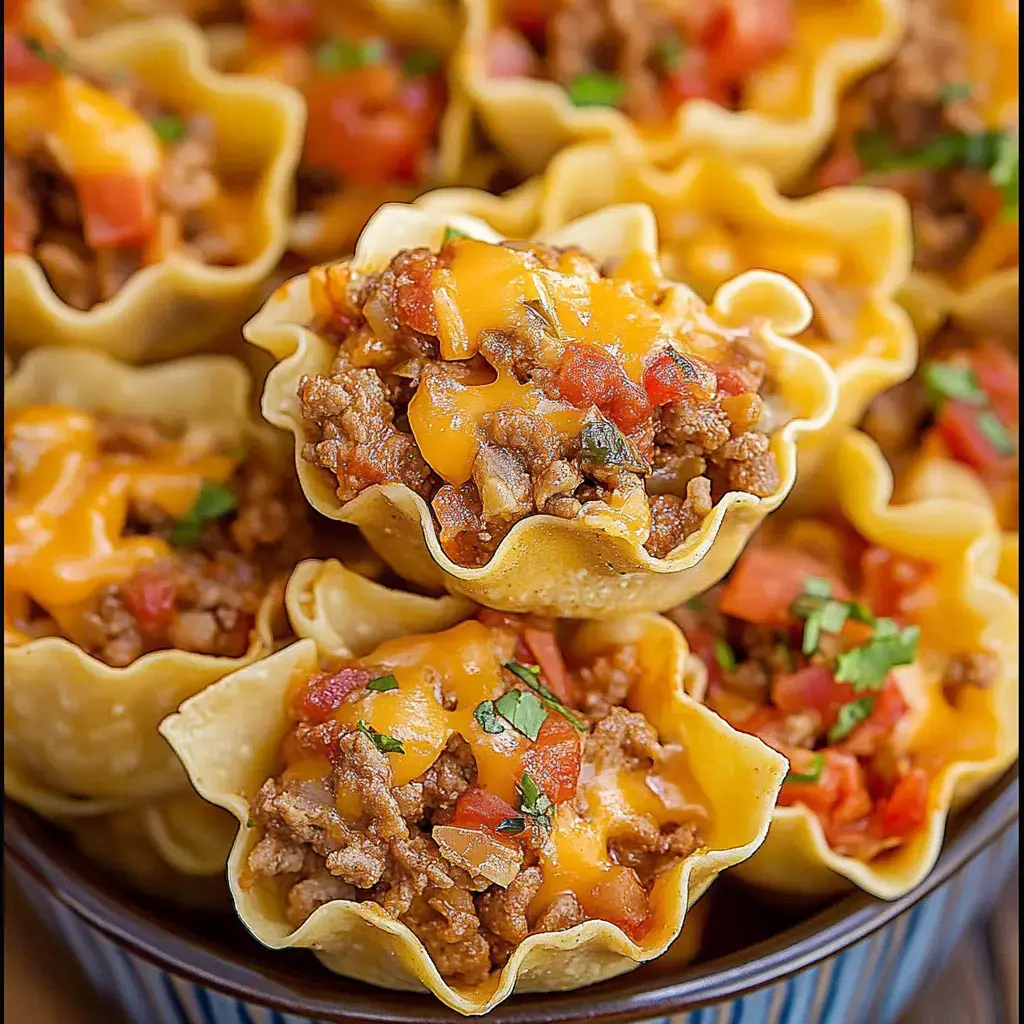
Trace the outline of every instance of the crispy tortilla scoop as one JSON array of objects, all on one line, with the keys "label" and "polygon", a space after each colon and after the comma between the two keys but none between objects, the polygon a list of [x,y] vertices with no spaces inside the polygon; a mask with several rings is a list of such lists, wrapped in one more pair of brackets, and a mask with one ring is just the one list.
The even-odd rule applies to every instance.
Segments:
[{"label": "crispy tortilla scoop", "polygon": [[[738,270],[760,267],[795,278],[815,278],[857,294],[862,300],[850,320],[850,337],[839,342],[817,341],[810,332],[799,338],[821,355],[835,371],[838,384],[838,408],[828,428],[800,439],[799,490],[813,477],[813,470],[845,430],[856,424],[875,395],[910,376],[917,358],[917,341],[909,318],[893,297],[910,272],[912,239],[908,207],[898,194],[859,188],[832,189],[800,200],[782,197],[765,170],[711,154],[695,155],[664,171],[630,160],[611,143],[587,143],[564,150],[552,162],[542,179],[540,231],[552,230],[594,210],[616,203],[643,202],[654,210],[662,240],[662,266],[667,276],[692,286],[707,300],[717,286]],[[685,259],[673,259],[673,236],[683,224],[692,233],[695,223],[709,226],[705,272],[695,276]],[[715,266],[724,252],[713,240],[723,234],[738,241],[725,252],[725,271]],[[705,251],[697,246],[691,257],[698,261]]]},{"label": "crispy tortilla scoop", "polygon": [[[318,645],[308,638],[235,673],[191,699],[161,725],[162,734],[175,749],[200,794],[236,815],[241,825],[229,863],[229,879],[237,911],[254,936],[271,948],[310,948],[331,971],[393,989],[428,990],[462,1014],[483,1014],[516,991],[550,991],[576,988],[618,975],[664,952],[679,935],[688,906],[700,896],[718,873],[750,856],[762,841],[787,766],[784,759],[754,738],[737,732],[684,692],[684,673],[688,652],[681,633],[666,619],[643,613],[608,623],[583,624],[570,641],[570,656],[594,653],[620,643],[641,643],[643,675],[629,702],[656,726],[664,742],[682,743],[691,754],[690,766],[711,807],[709,843],[659,878],[650,897],[656,922],[641,945],[607,922],[591,921],[566,931],[529,936],[515,951],[505,968],[477,987],[459,988],[445,983],[414,933],[372,904],[338,900],[322,906],[296,931],[287,923],[280,895],[269,887],[243,890],[238,878],[260,830],[247,827],[249,797],[279,769],[279,746],[289,726],[285,697],[294,678],[318,668]],[[473,611],[450,598],[432,599],[394,592],[352,574],[336,563],[305,563],[289,588],[289,608],[303,602],[320,611],[297,618],[295,626],[335,645],[355,641],[351,648],[333,646],[330,653],[359,655],[402,628],[441,630]],[[317,576],[334,581],[316,601],[302,593]],[[379,622],[378,636],[364,627]]]},{"label": "crispy tortilla scoop", "polygon": [[[270,596],[263,603],[249,649],[243,657],[234,659],[174,650],[151,652],[124,668],[111,668],[64,638],[51,637],[11,643],[4,637],[5,793],[43,815],[60,818],[99,814],[189,788],[174,754],[156,732],[158,722],[186,698],[233,670],[271,652],[274,642],[270,621],[274,603]],[[5,410],[46,403],[68,404],[90,412],[149,417],[170,424],[207,425],[217,437],[259,445],[287,468],[287,453],[278,434],[249,416],[249,379],[242,365],[224,357],[194,357],[143,369],[126,367],[99,353],[49,348],[29,352],[5,385]]]},{"label": "crispy tortilla scoop", "polygon": [[[485,567],[468,569],[453,562],[441,548],[429,507],[404,484],[373,485],[344,505],[338,500],[332,475],[300,457],[305,436],[296,390],[301,375],[329,374],[336,346],[304,326],[313,316],[307,275],[282,285],[244,329],[245,337],[280,360],[267,378],[263,399],[264,417],[295,435],[297,472],[308,501],[325,516],[357,525],[373,548],[400,575],[425,588],[447,589],[493,608],[577,617],[607,618],[623,612],[666,608],[705,590],[724,575],[762,518],[781,504],[793,485],[797,467],[797,439],[825,429],[836,409],[836,379],[822,359],[788,337],[806,328],[812,311],[803,293],[789,280],[767,271],[750,271],[719,287],[710,305],[711,313],[725,324],[763,323],[770,370],[783,403],[795,418],[774,433],[771,441],[781,472],[780,488],[766,499],[738,491],[726,494],[697,531],[662,560],[649,555],[611,509],[571,520],[536,513],[516,523]],[[499,241],[501,236],[477,218],[393,204],[382,207],[366,227],[351,262],[362,271],[383,268],[397,251],[417,246],[439,247],[449,225],[482,240]],[[577,245],[603,261],[637,251],[657,255],[657,230],[649,207],[634,205],[608,208],[541,236],[554,245]],[[664,305],[697,301],[688,288],[665,281],[671,295]]]},{"label": "crispy tortilla scoop", "polygon": [[[828,488],[821,491],[823,508],[838,508],[864,537],[897,553],[932,563],[935,568],[934,598],[916,618],[922,629],[920,671],[901,669],[901,685],[911,709],[906,735],[908,748],[923,765],[936,769],[929,798],[929,819],[924,829],[910,842],[867,863],[838,854],[828,846],[817,818],[803,806],[781,807],[775,811],[768,838],[751,860],[737,868],[737,876],[773,892],[818,897],[856,885],[881,898],[894,899],[916,886],[932,868],[938,856],[948,815],[992,783],[1016,759],[1018,747],[1018,601],[995,577],[1002,551],[1000,537],[986,511],[961,501],[939,498],[891,506],[892,475],[879,450],[864,434],[850,430],[829,462],[835,472]],[[1003,667],[992,690],[964,692],[956,710],[943,699],[940,681],[942,656],[983,647],[999,655]]]},{"label": "crispy tortilla scoop", "polygon": [[736,160],[747,160],[765,167],[777,181],[791,183],[808,167],[834,130],[839,95],[853,82],[884,62],[897,46],[902,25],[902,7],[896,0],[849,0],[841,9],[808,3],[797,5],[794,41],[785,53],[752,75],[745,89],[745,108],[734,112],[704,99],[685,102],[665,127],[642,128],[614,107],[574,107],[565,88],[548,81],[522,77],[491,78],[487,68],[488,40],[500,5],[484,0],[465,0],[466,24],[456,71],[490,137],[525,174],[539,173],[560,148],[583,139],[608,138],[621,150],[663,166],[696,149],[717,150]]},{"label": "crispy tortilla scoop", "polygon": [[38,263],[30,255],[5,256],[5,343],[14,353],[42,345],[90,348],[130,362],[147,362],[193,352],[248,315],[258,302],[262,285],[284,252],[290,214],[292,181],[301,149],[306,113],[300,96],[282,85],[255,77],[222,75],[209,67],[205,38],[196,26],[179,19],[153,19],[128,23],[87,39],[70,39],[66,46],[74,62],[99,72],[127,71],[172,109],[209,114],[217,129],[217,169],[236,178],[242,176],[252,181],[252,198],[245,211],[248,230],[245,261],[237,266],[211,266],[176,255],[135,272],[113,298],[85,312],[66,305],[53,292]]}]

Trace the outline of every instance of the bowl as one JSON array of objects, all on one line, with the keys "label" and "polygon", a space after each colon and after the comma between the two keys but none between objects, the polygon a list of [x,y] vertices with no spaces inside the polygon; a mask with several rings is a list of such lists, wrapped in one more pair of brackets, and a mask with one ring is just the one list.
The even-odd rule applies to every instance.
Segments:
[{"label": "bowl", "polygon": [[[713,905],[700,955],[689,965],[653,962],[617,979],[576,991],[514,996],[488,1014],[488,1024],[553,1024],[574,1021],[613,1022],[656,1021],[674,1024],[882,1024],[894,1021],[924,979],[943,962],[972,921],[989,910],[1018,859],[1019,784],[1016,765],[951,824],[937,866],[917,888],[887,903],[858,891],[815,911],[769,905],[726,877],[711,890]],[[381,989],[329,974],[308,953],[268,951],[255,942],[230,913],[184,911],[129,892],[75,852],[60,831],[10,801],[5,810],[5,850],[17,878],[49,927],[59,934],[102,995],[121,1006],[132,1024],[436,1024],[466,1020],[430,997]]]}]

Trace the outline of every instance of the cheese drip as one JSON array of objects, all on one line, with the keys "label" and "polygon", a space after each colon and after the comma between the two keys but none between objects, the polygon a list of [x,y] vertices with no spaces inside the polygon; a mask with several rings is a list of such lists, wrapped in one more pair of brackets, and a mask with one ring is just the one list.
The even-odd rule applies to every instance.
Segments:
[{"label": "cheese drip", "polygon": [[230,477],[236,462],[227,456],[190,454],[179,443],[169,442],[147,457],[101,451],[99,422],[93,416],[65,406],[31,406],[9,415],[5,427],[5,457],[14,465],[16,477],[5,504],[5,606],[29,598],[52,614],[84,601],[103,586],[126,580],[144,565],[170,553],[167,544],[156,537],[123,535],[131,500],[150,502],[177,519],[189,512],[204,481],[223,482]]}]

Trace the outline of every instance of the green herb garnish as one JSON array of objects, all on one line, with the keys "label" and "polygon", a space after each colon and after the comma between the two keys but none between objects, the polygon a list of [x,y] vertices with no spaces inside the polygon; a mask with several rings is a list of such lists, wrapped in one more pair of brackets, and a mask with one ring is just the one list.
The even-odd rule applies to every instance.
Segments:
[{"label": "green herb garnish", "polygon": [[1014,454],[1016,450],[1015,442],[1005,427],[994,413],[986,410],[978,415],[976,421],[977,427],[989,442],[996,453],[1001,456],[1009,456]]},{"label": "green herb garnish", "polygon": [[805,773],[800,773],[790,770],[785,777],[784,782],[813,783],[818,782],[822,774],[824,766],[824,759],[823,755],[819,753],[812,757],[810,770]]},{"label": "green herb garnish", "polygon": [[578,107],[607,106],[613,107],[618,105],[626,95],[627,89],[626,83],[620,77],[593,72],[579,75],[567,86],[568,95],[573,104]]},{"label": "green herb garnish", "polygon": [[410,52],[402,61],[402,70],[404,75],[410,78],[428,75],[433,73],[439,69],[442,63],[440,55],[436,51],[429,49],[421,49]]},{"label": "green herb garnish", "polygon": [[512,835],[517,835],[525,831],[526,825],[525,819],[521,817],[511,817],[502,820],[495,828],[496,832]]},{"label": "green herb garnish", "polygon": [[1003,134],[997,151],[996,158],[989,171],[990,180],[1001,191],[1003,199],[1003,208],[1002,215],[1004,219],[1017,220],[1019,213],[1019,140],[1009,134]]},{"label": "green herb garnish", "polygon": [[334,73],[380,64],[387,57],[388,47],[386,41],[378,37],[362,40],[333,39],[322,43],[316,50],[315,61],[318,68],[323,71]]},{"label": "green herb garnish", "polygon": [[494,701],[490,700],[485,700],[476,707],[473,714],[475,719],[486,734],[499,734],[504,732],[504,726],[498,716]]},{"label": "green herb garnish", "polygon": [[449,225],[445,229],[443,237],[443,245],[454,240],[466,238],[470,238],[471,236],[465,232],[459,229]]},{"label": "green herb garnish", "polygon": [[398,689],[399,685],[395,675],[385,675],[371,680],[366,685],[366,689],[376,692],[386,692]]},{"label": "green herb garnish", "polygon": [[650,468],[637,454],[623,433],[610,421],[603,419],[593,419],[584,426],[579,436],[581,460],[599,465],[620,467],[629,472],[640,474],[650,473]]},{"label": "green herb garnish", "polygon": [[923,377],[925,385],[935,405],[940,405],[944,399],[953,399],[977,406],[988,405],[988,394],[979,386],[974,370],[948,362],[928,361],[923,365]]},{"label": "green herb garnish", "polygon": [[802,653],[808,657],[817,651],[822,633],[839,634],[848,619],[870,623],[875,621],[868,608],[859,602],[835,600],[831,598],[831,586],[827,580],[811,577],[804,580],[804,591],[789,607],[794,616],[805,620],[802,642]]},{"label": "green herb garnish", "polygon": [[404,754],[404,748],[401,741],[386,734],[381,733],[361,719],[356,724],[357,730],[367,736],[381,752]]},{"label": "green herb garnish", "polygon": [[881,619],[877,623],[874,635],[867,643],[840,654],[836,660],[835,681],[851,683],[855,691],[874,690],[882,687],[890,670],[899,666],[912,664],[916,659],[920,628],[916,626],[909,626],[899,630],[891,620]]},{"label": "green herb garnish", "polygon": [[723,639],[719,637],[714,637],[714,649],[716,661],[724,672],[731,672],[735,670],[737,666],[737,661],[735,653],[729,644]]},{"label": "green herb garnish", "polygon": [[953,102],[970,98],[972,90],[970,84],[962,82],[944,83],[939,90],[939,99],[943,102]]},{"label": "green herb garnish", "polygon": [[702,596],[696,596],[689,599],[685,602],[685,607],[690,610],[696,612],[703,612],[706,608],[706,604]]},{"label": "green herb garnish", "polygon": [[23,37],[24,46],[32,55],[62,71],[67,71],[69,67],[69,62],[67,54],[59,48],[49,47],[41,41],[32,37]]},{"label": "green herb garnish", "polygon": [[830,743],[835,743],[844,739],[852,732],[854,728],[869,717],[874,708],[876,697],[865,697],[846,703],[839,709],[836,722],[829,731],[828,738]]},{"label": "green herb garnish", "polygon": [[533,692],[512,689],[494,702],[495,709],[512,727],[532,741],[536,741],[542,726],[549,716],[537,696]]},{"label": "green herb garnish", "polygon": [[582,720],[566,707],[558,697],[545,685],[539,679],[539,666],[529,666],[513,661],[504,664],[505,668],[511,672],[539,695],[543,702],[551,709],[562,715],[580,732],[589,732],[588,727]]},{"label": "green herb garnish", "polygon": [[538,785],[533,780],[525,771],[517,787],[520,794],[520,810],[547,831],[551,826],[551,818],[554,806],[552,802]]},{"label": "green herb garnish", "polygon": [[166,115],[153,118],[150,122],[151,127],[162,143],[171,144],[181,141],[186,137],[187,129],[183,119],[175,115]]},{"label": "green herb garnish", "polygon": [[204,481],[192,507],[185,517],[175,523],[170,535],[170,543],[177,547],[188,547],[197,545],[201,538],[202,527],[207,523],[218,519],[232,512],[237,507],[237,498],[233,490],[225,485],[208,481]]},{"label": "green herb garnish", "polygon": [[661,68],[666,72],[672,72],[678,68],[684,49],[683,43],[678,36],[670,34],[658,40],[656,44],[656,49]]}]

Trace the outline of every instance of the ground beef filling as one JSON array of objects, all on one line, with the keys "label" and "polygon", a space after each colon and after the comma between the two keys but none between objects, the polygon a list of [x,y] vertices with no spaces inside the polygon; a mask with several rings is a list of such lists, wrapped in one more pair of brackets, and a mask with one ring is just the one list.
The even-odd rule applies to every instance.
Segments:
[{"label": "ground beef filling", "polygon": [[[267,780],[251,802],[251,820],[263,833],[248,858],[241,882],[246,889],[273,878],[281,885],[288,921],[297,928],[319,906],[336,899],[371,901],[408,926],[422,942],[442,975],[452,983],[472,985],[504,965],[514,948],[529,934],[567,929],[588,918],[574,894],[564,891],[541,910],[532,905],[543,880],[538,856],[548,836],[534,821],[518,839],[523,860],[505,888],[470,873],[450,859],[432,837],[432,827],[452,822],[458,801],[477,781],[476,763],[469,745],[457,734],[420,778],[396,788],[387,756],[362,732],[331,720],[319,723],[299,723],[284,747],[330,751],[331,774],[319,782],[287,775]],[[617,683],[591,704],[598,707],[584,745],[583,769],[650,768],[666,754],[653,728],[642,715],[608,703],[620,691]],[[699,826],[691,821],[676,825],[638,827],[609,841],[611,859],[628,868],[637,897],[644,902],[657,876],[702,845]],[[364,813],[358,821],[344,819],[337,809],[336,794],[359,792]],[[596,665],[572,683],[578,692],[591,685],[599,689],[607,671]],[[635,653],[621,657],[618,671],[635,671]]]},{"label": "ground beef filling", "polygon": [[174,253],[206,264],[229,266],[243,262],[248,228],[244,222],[232,224],[214,210],[226,187],[216,167],[216,139],[213,121],[205,115],[178,116],[135,87],[119,82],[98,84],[170,136],[162,145],[163,161],[154,190],[157,210],[156,227],[145,243],[92,247],[85,238],[81,205],[73,181],[62,171],[45,132],[45,125],[40,125],[38,142],[27,155],[16,155],[4,148],[5,218],[19,225],[16,251],[29,253],[39,264],[57,296],[71,307],[85,311],[117,294],[135,272]]},{"label": "ground beef filling", "polygon": [[[299,560],[313,554],[314,532],[309,522],[309,511],[296,482],[253,451],[239,465],[226,487],[233,493],[236,507],[221,517],[204,522],[192,540],[172,542],[178,522],[153,504],[135,501],[130,504],[124,536],[152,535],[171,542],[171,556],[146,566],[125,582],[102,587],[78,612],[69,638],[85,651],[114,667],[123,667],[150,651],[173,649],[224,657],[240,657],[248,649],[258,609],[268,595],[276,600],[271,622],[276,635],[288,635],[283,605],[283,588],[287,575]],[[102,450],[142,456],[169,440],[168,435],[153,422],[112,418],[103,423]],[[32,637],[63,635],[60,627],[40,608],[32,604],[26,621],[16,623],[18,630]],[[5,459],[5,492],[19,484]]]},{"label": "ground beef filling", "polygon": [[[928,271],[954,271],[968,254],[985,224],[977,206],[977,196],[992,191],[990,172],[997,155],[992,150],[993,135],[979,113],[985,97],[973,94],[967,83],[972,83],[970,43],[952,0],[908,0],[905,35],[891,62],[864,80],[844,102],[858,117],[858,160],[851,175],[872,185],[895,188],[910,202],[915,238],[915,267]],[[974,136],[978,146],[966,148],[961,157],[942,157],[935,148],[963,136]],[[820,185],[845,184],[846,180],[830,180],[826,163]],[[832,167],[845,178],[839,167],[847,159],[841,153]]]},{"label": "ground beef filling", "polygon": [[[488,415],[482,423],[483,439],[468,482],[458,487],[442,482],[423,458],[409,427],[407,406],[421,381],[429,375],[463,376],[505,368],[522,383],[531,381],[552,398],[566,400],[560,377],[573,349],[555,351],[541,321],[520,331],[487,331],[479,354],[466,361],[443,361],[439,357],[429,275],[450,256],[447,244],[438,256],[423,248],[399,253],[385,271],[364,279],[333,282],[326,297],[329,309],[314,322],[314,328],[339,344],[329,374],[302,377],[297,390],[308,439],[302,457],[336,476],[338,498],[345,503],[375,483],[403,483],[432,505],[443,549],[460,565],[484,565],[513,524],[536,512],[574,519],[590,503],[640,493],[649,503],[652,527],[645,547],[654,557],[663,557],[696,531],[725,492],[738,489],[764,498],[779,489],[780,475],[767,430],[772,429],[761,394],[767,380],[764,346],[751,336],[734,340],[730,367],[718,372],[717,387],[709,397],[694,395],[656,406],[632,381],[625,387],[641,409],[624,432],[635,458],[623,465],[599,464],[583,456],[579,436],[560,435],[544,417],[521,408],[506,408]],[[554,268],[558,253],[536,246],[531,257],[541,267]],[[589,257],[575,254],[582,271],[596,276],[600,271]]]}]

